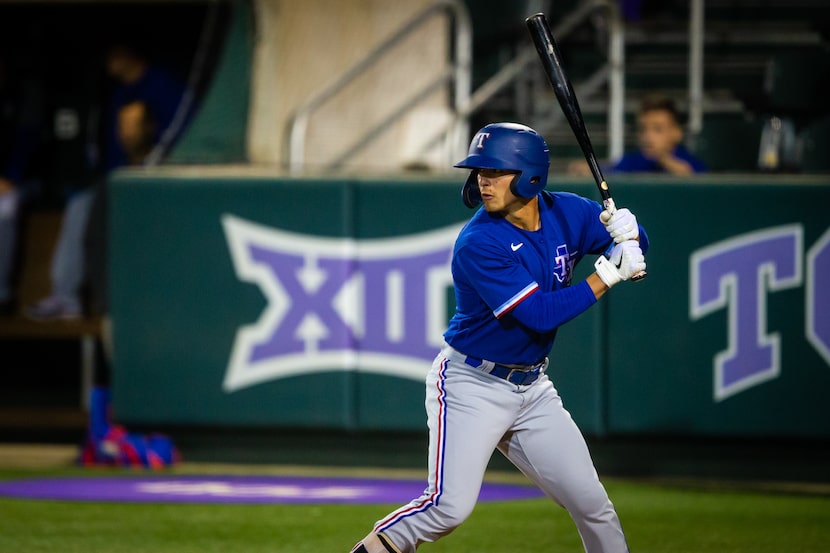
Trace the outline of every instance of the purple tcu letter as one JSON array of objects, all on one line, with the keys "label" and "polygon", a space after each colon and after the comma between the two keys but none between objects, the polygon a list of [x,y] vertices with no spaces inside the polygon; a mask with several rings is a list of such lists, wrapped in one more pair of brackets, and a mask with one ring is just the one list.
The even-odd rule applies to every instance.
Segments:
[{"label": "purple tcu letter", "polygon": [[720,401],[756,385],[777,377],[780,372],[780,335],[767,332],[767,292],[800,286],[802,282],[802,254],[803,230],[799,224],[764,229],[749,233],[707,246],[694,252],[690,259],[690,318],[696,320],[728,306],[728,348],[714,357],[714,400]]},{"label": "purple tcu letter", "polygon": [[828,229],[810,249],[807,254],[807,288],[805,310],[807,314],[806,321],[806,335],[808,340],[819,353],[828,365],[830,365],[830,289],[827,285],[830,274],[830,229]]}]

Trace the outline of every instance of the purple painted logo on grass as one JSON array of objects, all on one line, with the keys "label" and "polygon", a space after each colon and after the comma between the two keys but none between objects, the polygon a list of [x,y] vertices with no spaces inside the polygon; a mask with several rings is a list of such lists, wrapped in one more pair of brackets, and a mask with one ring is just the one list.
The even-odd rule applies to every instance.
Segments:
[{"label": "purple painted logo on grass", "polygon": [[[33,499],[108,502],[240,503],[263,504],[355,503],[383,503],[402,504],[420,496],[424,490],[424,482],[416,480],[256,476],[203,476],[184,475],[178,476],[87,477],[31,479],[0,482],[0,496]],[[499,501],[538,498],[543,494],[534,487],[510,484],[484,483],[479,496],[480,501]]]}]

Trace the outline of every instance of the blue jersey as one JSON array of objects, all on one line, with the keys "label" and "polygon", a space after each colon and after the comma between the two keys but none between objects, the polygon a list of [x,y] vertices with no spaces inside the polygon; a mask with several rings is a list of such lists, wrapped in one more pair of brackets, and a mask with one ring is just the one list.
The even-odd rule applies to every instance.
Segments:
[{"label": "blue jersey", "polygon": [[172,126],[176,113],[185,91],[185,86],[171,74],[160,68],[150,65],[138,81],[133,83],[120,85],[113,93],[109,114],[110,120],[108,132],[108,149],[105,169],[109,171],[128,164],[127,155],[118,136],[118,113],[120,109],[132,102],[139,101],[145,103],[156,125],[156,132],[152,140],[154,144],[158,142],[166,130]]},{"label": "blue jersey", "polygon": [[[602,209],[598,203],[571,193],[542,191],[538,197],[541,226],[536,232],[520,229],[501,216],[480,209],[460,232],[455,244],[451,266],[455,289],[456,311],[444,336],[452,347],[470,356],[505,364],[533,364],[547,356],[553,344],[558,327],[580,314],[597,301],[587,281],[571,286],[574,266],[587,254],[602,254],[613,242],[598,217]],[[641,227],[640,240],[643,251],[647,249],[647,237]]]},{"label": "blue jersey", "polygon": [[[626,153],[610,168],[609,172],[627,172],[625,173],[640,172],[665,173],[666,171],[659,163],[652,159],[647,158],[640,150],[632,152]],[[687,162],[695,173],[699,173],[706,172],[707,168],[704,162],[694,156],[682,145],[678,145],[672,154],[677,158]]]}]

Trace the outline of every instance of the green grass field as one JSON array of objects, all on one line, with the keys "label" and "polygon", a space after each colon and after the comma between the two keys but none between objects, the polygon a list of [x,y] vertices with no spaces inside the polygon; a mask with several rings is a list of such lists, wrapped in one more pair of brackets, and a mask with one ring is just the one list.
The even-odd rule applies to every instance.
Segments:
[{"label": "green grass field", "polygon": [[[0,499],[0,553],[145,553],[273,552],[346,553],[375,521],[399,505],[312,505],[290,506],[147,504],[123,504]],[[618,510],[633,553],[826,553],[830,548],[830,495],[825,487],[795,491],[784,488],[707,483],[655,483],[606,479],[606,486]],[[469,520],[453,534],[435,544],[426,544],[418,551],[465,553],[545,552],[578,553],[582,551],[577,533],[566,512],[546,499],[479,504]],[[86,474],[135,475],[133,471],[62,468],[0,468],[0,479]],[[186,465],[175,471],[227,474],[230,468]],[[236,473],[263,473],[264,467],[230,467]],[[493,479],[515,479],[521,476],[496,474]]]}]

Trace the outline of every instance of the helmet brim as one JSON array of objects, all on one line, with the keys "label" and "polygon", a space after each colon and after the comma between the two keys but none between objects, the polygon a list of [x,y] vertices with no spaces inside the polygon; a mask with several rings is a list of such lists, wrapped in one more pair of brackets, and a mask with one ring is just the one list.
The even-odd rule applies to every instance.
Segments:
[{"label": "helmet brim", "polygon": [[518,171],[518,169],[514,167],[508,167],[503,160],[488,156],[477,154],[468,156],[453,166],[457,168],[478,169],[488,169],[501,170]]}]

